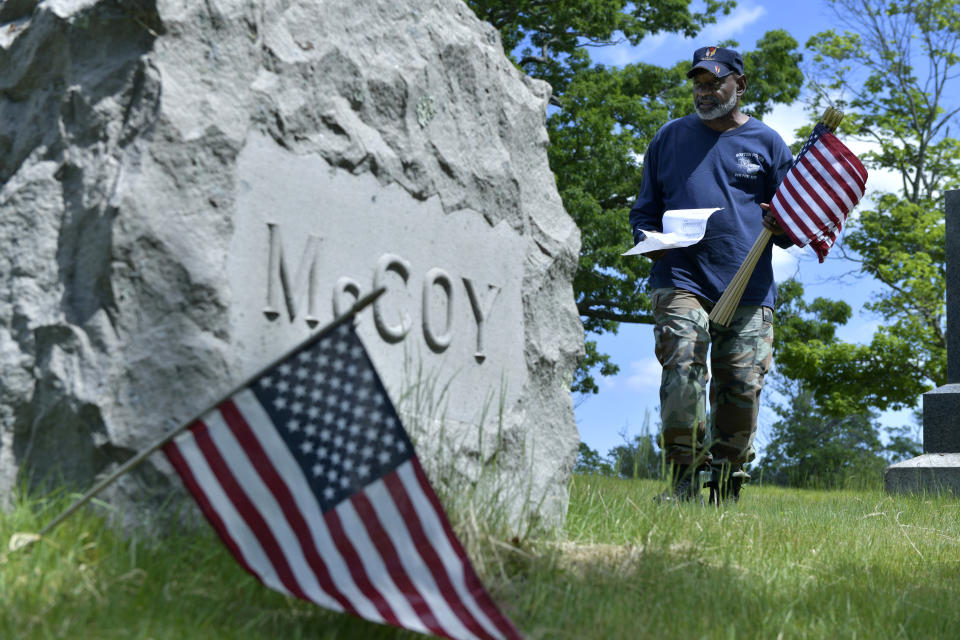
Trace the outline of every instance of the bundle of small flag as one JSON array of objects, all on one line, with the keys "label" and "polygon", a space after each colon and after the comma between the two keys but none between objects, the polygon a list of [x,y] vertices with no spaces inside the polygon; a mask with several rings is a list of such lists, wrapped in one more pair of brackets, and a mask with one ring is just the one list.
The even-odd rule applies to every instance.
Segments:
[{"label": "bundle of small flag", "polygon": [[771,211],[792,242],[800,247],[810,244],[822,263],[833,245],[849,214],[864,195],[867,173],[859,159],[830,132],[829,123],[819,122],[782,182],[770,204]]},{"label": "bundle of small flag", "polygon": [[[771,200],[770,211],[793,243],[801,247],[810,244],[822,263],[833,245],[849,214],[864,195],[867,173],[859,159],[832,134],[843,118],[843,112],[828,107]],[[729,326],[754,269],[772,237],[772,232],[765,227],[742,264],[710,313],[710,320],[723,326]]]}]

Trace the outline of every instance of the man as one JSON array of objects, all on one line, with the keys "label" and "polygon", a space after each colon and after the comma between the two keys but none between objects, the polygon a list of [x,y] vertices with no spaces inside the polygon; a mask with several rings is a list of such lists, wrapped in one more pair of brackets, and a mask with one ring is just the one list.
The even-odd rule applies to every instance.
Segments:
[{"label": "man", "polygon": [[[660,393],[663,445],[670,472],[671,490],[660,499],[692,499],[700,496],[698,470],[710,469],[711,501],[737,500],[746,474],[742,467],[755,456],[752,445],[757,423],[759,396],[772,359],[774,286],[770,245],[760,259],[728,328],[710,322],[708,316],[765,225],[774,232],[774,242],[783,248],[792,244],[772,216],[764,211],[791,165],[791,152],[776,132],[738,109],[748,83],[740,53],[723,47],[698,48],[687,76],[692,78],[695,113],[668,123],[657,132],[644,157],[641,190],[629,214],[635,242],[642,240],[644,230],[661,231],[664,210],[722,207],[710,217],[703,240],[692,246],[645,254],[654,261],[649,282],[655,322],[656,354],[663,368]],[[709,439],[706,418],[708,350],[711,360]]]}]

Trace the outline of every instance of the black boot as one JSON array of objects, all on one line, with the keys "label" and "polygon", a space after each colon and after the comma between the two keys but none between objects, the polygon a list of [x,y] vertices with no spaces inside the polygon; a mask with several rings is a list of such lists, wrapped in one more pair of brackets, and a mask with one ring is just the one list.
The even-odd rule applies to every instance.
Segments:
[{"label": "black boot", "polygon": [[751,476],[741,469],[735,470],[727,463],[711,465],[711,477],[705,486],[709,487],[709,504],[719,506],[727,501],[738,502],[743,484],[749,480]]}]

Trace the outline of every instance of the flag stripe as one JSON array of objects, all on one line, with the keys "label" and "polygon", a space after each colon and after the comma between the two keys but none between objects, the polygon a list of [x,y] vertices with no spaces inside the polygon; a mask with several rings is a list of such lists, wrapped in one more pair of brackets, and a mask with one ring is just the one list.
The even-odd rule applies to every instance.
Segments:
[{"label": "flag stripe", "polygon": [[474,640],[487,637],[475,622],[472,630],[456,610],[456,593],[448,582],[449,592],[445,592],[436,577],[432,567],[428,566],[413,539],[411,529],[420,525],[417,515],[411,511],[406,514],[402,514],[392,495],[396,492],[405,495],[399,479],[394,471],[382,480],[369,485],[366,492],[380,522],[396,548],[399,560],[409,576],[411,581],[422,595],[449,637]]},{"label": "flag stripe", "polygon": [[[795,193],[793,184],[785,180],[771,203],[771,210],[780,222],[791,241],[798,246],[811,245],[818,256],[819,262],[823,262],[837,235],[837,225],[832,221],[816,223],[807,216],[804,209],[798,206],[790,193]],[[810,231],[801,225],[814,225],[826,225],[814,231]],[[798,209],[800,213],[794,213],[791,204]]]},{"label": "flag stripe", "polygon": [[818,170],[823,168],[818,166],[812,161],[808,159],[814,153],[810,153],[802,162],[803,170],[797,171],[790,177],[795,180],[797,187],[806,194],[808,200],[812,200],[819,206],[809,207],[808,214],[818,231],[831,222],[835,223],[837,218],[843,215],[843,211],[837,201],[836,195],[833,191],[829,182]]},{"label": "flag stripe", "polygon": [[799,217],[795,212],[789,201],[790,199],[786,189],[782,187],[777,192],[771,203],[771,211],[779,222],[793,243],[798,246],[805,246],[809,241],[809,237],[803,228],[801,228],[798,222]]},{"label": "flag stripe", "polygon": [[197,445],[218,482],[225,490],[226,494],[257,539],[269,559],[281,581],[290,593],[301,599],[309,599],[296,578],[292,569],[283,553],[280,544],[263,515],[249,497],[240,482],[232,473],[212,438],[209,427],[204,422],[193,430]]},{"label": "flag stripe", "polygon": [[203,488],[213,508],[222,520],[229,535],[236,543],[236,547],[242,554],[246,563],[262,583],[286,595],[291,595],[290,591],[284,584],[265,550],[257,543],[255,533],[237,510],[223,487],[219,482],[200,448],[195,437],[195,431],[205,427],[201,422],[189,431],[178,437],[175,442],[190,470]]},{"label": "flag stripe", "polygon": [[336,611],[342,611],[343,607],[321,589],[316,577],[311,571],[295,533],[290,527],[279,505],[268,487],[252,465],[223,418],[220,410],[209,413],[204,419],[207,429],[206,434],[230,477],[236,482],[240,499],[248,501],[250,508],[276,542],[278,549],[277,557],[285,562],[277,569],[282,578],[287,567],[296,586],[291,592],[299,598],[316,602]]},{"label": "flag stripe", "polygon": [[[459,598],[483,627],[489,637],[500,640],[511,636],[506,632],[501,631],[502,626],[497,620],[500,612],[495,609],[491,612],[485,608],[485,604],[478,601],[476,593],[473,588],[475,573],[462,548],[454,537],[452,543],[449,535],[452,531],[444,513],[435,509],[439,502],[430,499],[435,496],[431,490],[425,492],[417,477],[415,467],[419,466],[418,461],[414,458],[397,468],[397,475],[402,484],[403,489],[423,526],[430,543],[437,550]],[[507,626],[512,628],[508,621]]]},{"label": "flag stripe", "polygon": [[436,616],[420,592],[413,584],[400,562],[396,547],[386,532],[365,493],[366,489],[352,495],[350,499],[354,509],[366,529],[372,543],[377,549],[392,580],[397,586],[401,595],[405,598],[415,613],[430,632],[438,636],[451,637],[439,622]]},{"label": "flag stripe", "polygon": [[249,573],[258,579],[259,575],[253,570],[236,542],[229,532],[226,525],[214,507],[185,459],[176,443],[170,441],[163,449],[165,455],[177,471],[187,488],[198,504],[199,508],[229,551],[240,565]]},{"label": "flag stripe", "polygon": [[[439,544],[441,540],[445,541],[461,565],[464,584],[469,591],[465,599],[468,603],[472,599],[477,602],[483,612],[506,638],[512,639],[521,637],[512,624],[499,610],[484,589],[470,563],[465,551],[453,531],[435,494],[432,490],[419,461],[414,457],[409,462],[409,468],[402,464],[398,470],[409,495],[413,498],[417,495],[411,491],[411,487],[405,474],[411,472],[413,476],[412,481],[419,487],[419,494],[429,505],[435,523],[437,535],[431,537],[435,544]],[[426,513],[418,508],[421,519],[425,520]]]},{"label": "flag stripe", "polygon": [[[306,478],[284,442],[273,428],[263,428],[253,432],[274,468],[281,476],[293,495],[310,529],[314,541],[331,574],[335,587],[351,602],[353,610],[363,617],[376,622],[384,622],[377,608],[355,583],[343,557],[337,552],[319,506]],[[268,424],[270,418],[255,396],[247,389],[234,396],[233,403],[248,424]]]},{"label": "flag stripe", "polygon": [[[334,545],[344,559],[354,581],[367,598],[375,605],[382,618],[396,626],[404,626],[388,601],[385,595],[373,585],[367,574],[365,566],[346,533],[340,519],[337,509],[332,509],[323,514],[324,519],[331,536]],[[423,630],[422,625],[418,624],[416,630]]]},{"label": "flag stripe", "polygon": [[[838,172],[858,196],[858,200],[865,194],[866,184],[866,177],[865,170],[859,160],[851,154],[843,154],[840,158],[842,162],[839,168],[844,170]],[[859,174],[862,170],[863,175]]]},{"label": "flag stripe", "polygon": [[771,212],[778,221],[791,241],[798,246],[803,246],[806,242],[806,238],[797,225],[795,221],[795,217],[784,196],[786,189],[780,189],[775,194],[770,203],[770,208]]},{"label": "flag stripe", "polygon": [[377,585],[403,625],[409,628],[418,630],[424,633],[429,633],[428,627],[420,618],[394,580],[385,563],[387,558],[382,557],[371,539],[370,533],[351,502],[345,499],[333,509],[338,515],[341,523],[373,584]]},{"label": "flag stripe", "polygon": [[833,157],[842,158],[845,165],[849,170],[842,173],[855,181],[861,198],[864,193],[868,174],[865,168],[857,156],[848,148],[833,134],[828,134],[821,137],[822,144],[827,147]]},{"label": "flag stripe", "polygon": [[829,148],[817,146],[812,155],[819,161],[827,175],[825,177],[831,184],[834,190],[840,195],[845,206],[845,211],[851,210],[863,195],[854,177],[844,170],[844,157],[833,155]]},{"label": "flag stripe", "polygon": [[[398,511],[397,518],[406,524],[406,531],[409,535],[418,554],[428,568],[439,589],[453,612],[472,633],[482,638],[500,637],[491,626],[483,627],[476,616],[471,612],[477,608],[470,598],[465,597],[462,588],[457,590],[441,559],[424,530],[424,524],[418,515],[411,500],[403,486],[399,477],[399,471],[392,472],[396,478],[383,484],[389,492]],[[394,527],[390,526],[387,531],[393,531]]]},{"label": "flag stripe", "polygon": [[781,185],[781,190],[786,200],[790,205],[793,214],[790,219],[803,234],[803,245],[807,244],[816,232],[816,224],[808,215],[806,208],[802,204],[803,198],[793,181],[792,176],[788,176]]},{"label": "flag stripe", "polygon": [[[287,525],[295,540],[285,540],[284,549],[299,550],[298,557],[290,559],[294,567],[302,566],[305,572],[308,566],[312,571],[310,578],[314,583],[312,587],[319,591],[311,594],[310,600],[328,608],[356,613],[356,608],[334,587],[326,566],[318,552],[302,513],[298,508],[287,486],[268,459],[263,449],[252,433],[250,427],[233,402],[229,400],[220,405],[219,410],[228,428],[245,454],[248,462],[255,470],[275,500],[269,505],[266,500],[258,500],[258,507],[269,515],[276,515],[268,520],[279,527],[281,522]],[[227,460],[234,459],[229,453],[239,453],[223,451]]]},{"label": "flag stripe", "polygon": [[825,156],[818,147],[814,147],[807,156],[811,169],[810,173],[833,203],[834,218],[841,219],[852,208],[857,199],[849,185],[841,179],[837,171],[831,164],[833,159]]},{"label": "flag stripe", "polygon": [[867,173],[859,159],[822,125],[818,124],[771,200],[771,210],[792,241],[799,246],[810,244],[822,262],[839,235],[848,214],[864,195]]}]

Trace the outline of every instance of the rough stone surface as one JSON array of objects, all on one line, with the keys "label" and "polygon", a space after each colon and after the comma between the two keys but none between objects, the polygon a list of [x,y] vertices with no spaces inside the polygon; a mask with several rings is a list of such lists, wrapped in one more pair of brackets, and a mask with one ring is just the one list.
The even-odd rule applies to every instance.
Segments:
[{"label": "rough stone surface", "polygon": [[[562,519],[578,439],[567,386],[584,343],[571,289],[580,233],[563,210],[546,159],[545,111],[550,88],[519,73],[504,56],[497,31],[479,20],[459,0],[207,0],[46,0],[0,1],[0,354],[0,495],[9,495],[20,478],[82,487],[210,404],[379,281],[389,288],[379,308],[360,319],[360,332],[439,482],[468,479],[505,502],[514,518]],[[164,459],[155,455],[120,484],[110,499],[128,504],[181,491]]]}]

